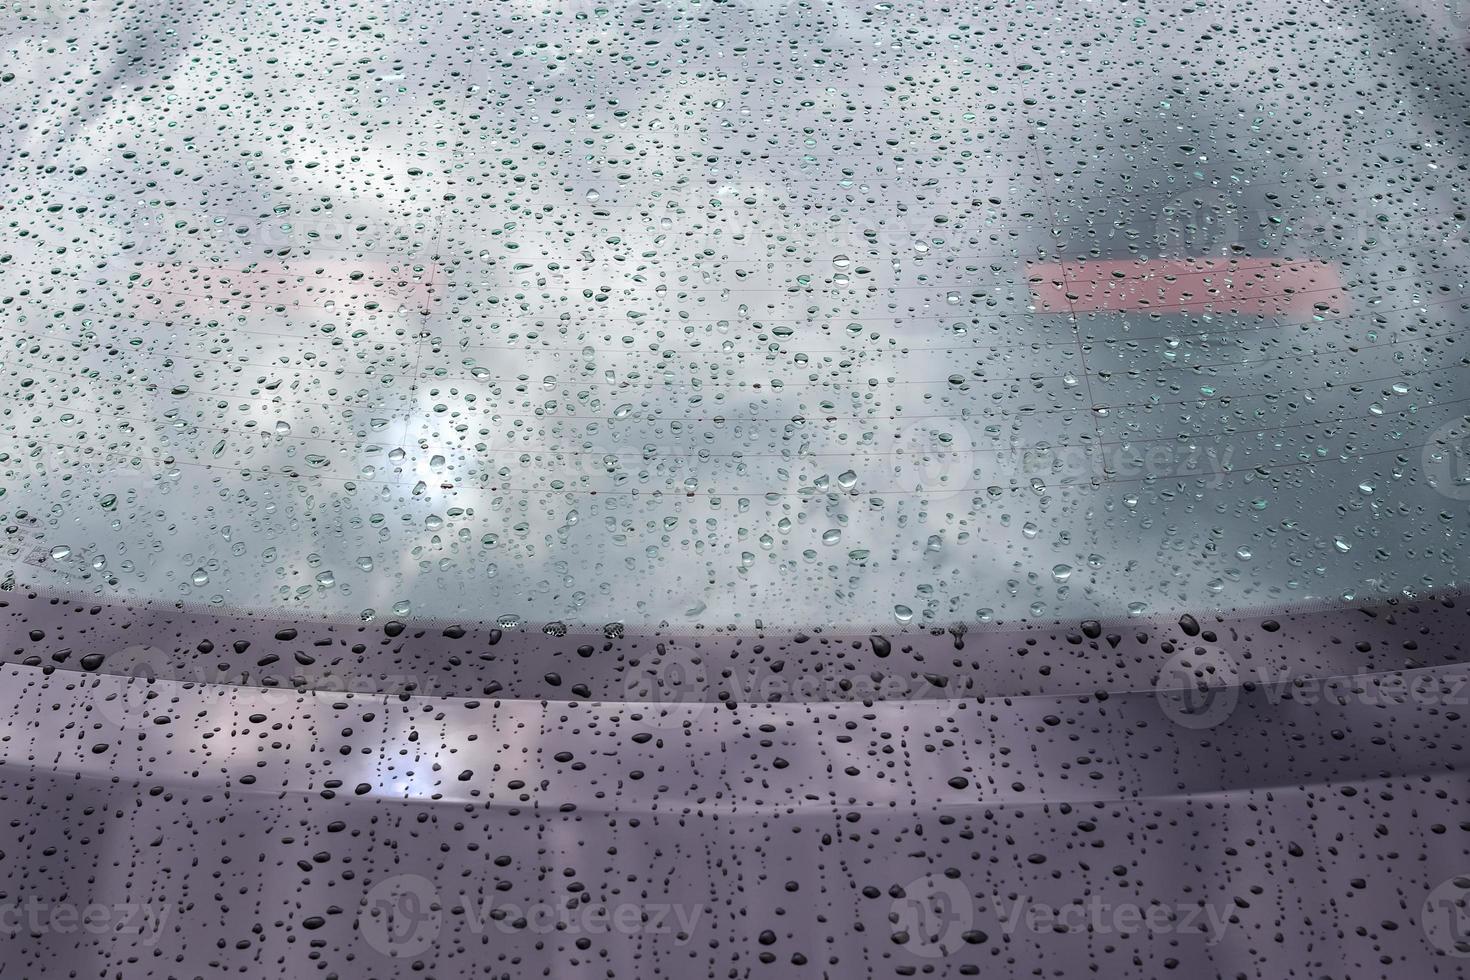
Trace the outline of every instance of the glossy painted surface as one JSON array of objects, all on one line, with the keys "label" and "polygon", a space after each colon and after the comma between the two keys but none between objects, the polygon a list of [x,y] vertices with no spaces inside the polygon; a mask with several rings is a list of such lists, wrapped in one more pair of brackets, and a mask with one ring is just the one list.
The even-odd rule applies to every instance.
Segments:
[{"label": "glossy painted surface", "polygon": [[[684,976],[732,970],[837,976],[1101,971],[1110,976],[1281,974],[1456,976],[1463,962],[1462,867],[1470,840],[1464,712],[1470,693],[1458,638],[1467,612],[1453,601],[1255,619],[1136,623],[1127,638],[1102,624],[965,635],[898,634],[842,648],[832,663],[795,653],[821,641],[787,642],[787,664],[721,705],[715,684],[668,685],[636,699],[606,697],[648,648],[733,667],[752,636],[610,640],[584,658],[579,637],[500,635],[448,626],[397,633],[318,623],[278,637],[268,624],[14,596],[3,609],[12,636],[27,638],[1,674],[0,805],[10,819],[3,849],[16,919],[41,925],[11,934],[7,948],[29,976],[121,969],[125,975],[433,975]],[[875,682],[873,700],[794,698],[826,690],[822,675],[883,648],[862,669],[974,654],[987,665],[982,692]],[[516,668],[557,663],[598,693],[571,701]],[[151,660],[134,644],[81,668],[76,657],[124,638],[161,641],[172,655]],[[63,928],[83,897],[113,932]],[[349,673],[319,669],[355,639],[364,645]],[[1380,669],[1342,677],[1348,647]],[[475,695],[488,677],[533,698]],[[434,694],[409,693],[405,664],[438,665],[412,683]]]}]

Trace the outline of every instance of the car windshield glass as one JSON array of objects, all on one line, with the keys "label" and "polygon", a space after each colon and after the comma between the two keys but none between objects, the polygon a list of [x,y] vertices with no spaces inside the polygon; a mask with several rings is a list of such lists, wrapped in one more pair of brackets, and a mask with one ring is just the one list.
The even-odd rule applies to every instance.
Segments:
[{"label": "car windshield glass", "polygon": [[1194,5],[1157,20],[1135,5],[647,2],[257,6],[246,24],[219,3],[98,5],[52,0],[7,13],[0,149],[7,201],[0,233],[0,465],[11,578],[82,594],[296,614],[457,616],[467,609],[508,624],[924,624],[1164,614],[1188,608],[1266,608],[1419,593],[1461,580],[1468,499],[1465,133],[1467,19],[1455,6],[1345,3],[1321,22],[1298,4]]}]

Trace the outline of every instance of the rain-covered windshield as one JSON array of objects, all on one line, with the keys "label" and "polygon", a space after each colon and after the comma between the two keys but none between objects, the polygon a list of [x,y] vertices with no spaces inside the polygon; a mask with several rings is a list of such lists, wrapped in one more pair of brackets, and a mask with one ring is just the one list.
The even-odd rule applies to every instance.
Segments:
[{"label": "rain-covered windshield", "polygon": [[1419,593],[1460,580],[1466,527],[1466,120],[1469,20],[1456,4],[1174,4],[1165,16],[1140,3],[587,2],[251,4],[20,0],[4,9],[0,131],[0,472],[9,580],[97,596],[377,618],[475,613],[526,624],[925,624],[1276,606]]}]

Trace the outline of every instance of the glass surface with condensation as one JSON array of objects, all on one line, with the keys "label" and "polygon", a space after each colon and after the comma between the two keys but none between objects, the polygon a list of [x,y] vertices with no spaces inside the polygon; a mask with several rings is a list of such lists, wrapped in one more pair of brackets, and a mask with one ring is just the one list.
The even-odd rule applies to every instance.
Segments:
[{"label": "glass surface with condensation", "polygon": [[250,4],[16,0],[1,15],[0,484],[11,576],[90,596],[381,618],[472,610],[524,624],[914,624],[1283,606],[1421,593],[1460,581],[1470,498],[1465,337],[1467,20],[1456,4],[1184,4],[1164,15],[1133,4],[625,3]]}]

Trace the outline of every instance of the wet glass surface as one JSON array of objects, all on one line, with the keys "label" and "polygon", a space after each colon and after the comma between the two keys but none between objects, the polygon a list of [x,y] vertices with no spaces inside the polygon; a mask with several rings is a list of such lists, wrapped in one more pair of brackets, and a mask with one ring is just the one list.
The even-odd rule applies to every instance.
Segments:
[{"label": "wet glass surface", "polygon": [[920,976],[1461,977],[1470,952],[1465,546],[1470,520],[1467,184],[1470,6],[1449,2],[765,2],[226,3],[215,0],[0,0],[0,953],[26,977],[862,977]]},{"label": "wet glass surface", "polygon": [[926,4],[390,4],[386,8],[56,3],[10,8],[4,104],[4,509],[12,544],[59,586],[103,597],[379,618],[475,609],[508,622],[653,625],[949,622],[1156,613],[1421,594],[1459,582],[1464,531],[1465,212],[1463,19],[1453,9],[1210,3],[1166,12],[1082,3],[997,4],[971,11]]}]

